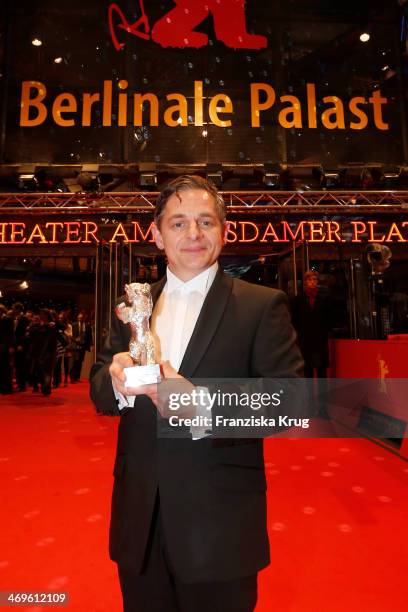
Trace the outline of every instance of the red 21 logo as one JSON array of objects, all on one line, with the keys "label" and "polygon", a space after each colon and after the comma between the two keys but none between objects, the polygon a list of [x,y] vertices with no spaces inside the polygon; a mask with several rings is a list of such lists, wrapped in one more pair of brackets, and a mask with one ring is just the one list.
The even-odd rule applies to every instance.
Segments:
[{"label": "red 21 logo", "polygon": [[211,13],[213,19],[216,38],[230,48],[257,49],[267,48],[267,37],[248,33],[246,28],[245,9],[245,0],[173,0],[176,6],[158,20],[151,29],[145,9],[143,0],[139,0],[140,16],[132,24],[128,21],[120,7],[115,2],[109,5],[109,26],[113,44],[118,51],[124,48],[125,44],[120,38],[120,34],[127,33],[146,40],[151,39],[163,47],[175,47],[179,48],[192,47],[199,48],[208,44],[208,35],[193,30]]}]

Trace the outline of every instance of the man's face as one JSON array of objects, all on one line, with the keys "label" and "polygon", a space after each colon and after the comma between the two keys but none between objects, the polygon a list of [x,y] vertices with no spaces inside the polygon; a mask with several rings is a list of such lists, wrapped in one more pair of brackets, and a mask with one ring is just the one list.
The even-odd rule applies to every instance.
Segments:
[{"label": "man's face", "polygon": [[308,289],[315,289],[318,285],[318,280],[316,276],[310,276],[305,279],[305,287]]},{"label": "man's face", "polygon": [[157,247],[166,253],[170,270],[181,280],[185,282],[200,274],[217,260],[226,238],[227,225],[222,225],[217,214],[215,203],[211,195],[201,189],[187,189],[171,196],[167,202],[160,221],[160,228],[154,227],[154,235]]}]

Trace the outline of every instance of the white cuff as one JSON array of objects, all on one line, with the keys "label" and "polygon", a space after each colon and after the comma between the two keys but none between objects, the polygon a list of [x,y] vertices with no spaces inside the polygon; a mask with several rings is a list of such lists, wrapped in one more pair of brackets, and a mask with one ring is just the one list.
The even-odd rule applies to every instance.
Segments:
[{"label": "white cuff", "polygon": [[135,396],[126,396],[116,390],[114,386],[112,384],[114,394],[117,401],[118,409],[122,410],[129,407],[134,407],[135,400]]},{"label": "white cuff", "polygon": [[[210,404],[208,396],[209,392],[208,388],[199,386],[195,389],[200,393],[200,397],[203,397],[203,401],[199,403],[196,409],[196,416],[205,417],[211,416],[211,413],[209,412]],[[212,431],[211,427],[205,427],[191,426],[190,431],[193,440],[198,440],[211,435]]]}]

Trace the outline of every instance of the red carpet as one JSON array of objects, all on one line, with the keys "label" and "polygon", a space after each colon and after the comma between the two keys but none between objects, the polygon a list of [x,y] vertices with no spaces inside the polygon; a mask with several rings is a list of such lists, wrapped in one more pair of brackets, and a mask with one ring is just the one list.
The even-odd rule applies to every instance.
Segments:
[{"label": "red carpet", "polygon": [[[260,576],[260,598],[257,612],[345,612],[403,611],[407,609],[408,593],[407,569],[408,565],[408,463],[368,441],[352,439],[303,440],[270,440],[265,448],[269,486],[269,521],[273,564]],[[50,399],[30,392],[0,398],[1,434],[0,462],[2,501],[0,508],[0,591],[67,591],[70,599],[66,609],[77,612],[121,612],[121,599],[114,565],[107,557],[107,533],[117,419],[96,416],[87,397],[87,384],[82,383],[54,392]],[[50,608],[30,605],[18,608],[35,612]]]}]

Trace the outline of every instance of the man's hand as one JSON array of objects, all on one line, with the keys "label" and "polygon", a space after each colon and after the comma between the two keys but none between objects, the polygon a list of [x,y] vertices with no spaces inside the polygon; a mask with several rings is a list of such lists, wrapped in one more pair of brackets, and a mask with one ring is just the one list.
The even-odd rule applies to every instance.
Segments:
[{"label": "man's hand", "polygon": [[109,368],[109,372],[111,376],[114,389],[125,396],[134,396],[147,395],[152,401],[163,418],[169,418],[169,416],[179,416],[185,418],[189,418],[195,416],[196,412],[196,407],[192,405],[186,406],[182,406],[176,411],[169,410],[169,395],[176,393],[178,394],[189,393],[195,388],[191,382],[180,375],[171,365],[169,361],[161,362],[160,366],[162,377],[162,382],[158,384],[145,385],[133,388],[125,386],[126,376],[124,369],[135,365],[128,351],[114,355],[112,363]]},{"label": "man's hand", "polygon": [[133,360],[128,352],[121,353],[118,353],[114,355],[112,363],[109,368],[109,372],[111,376],[114,389],[125,396],[148,395],[153,402],[157,405],[157,384],[145,385],[134,388],[125,386],[126,376],[124,370],[125,368],[134,366]]},{"label": "man's hand", "polygon": [[170,394],[189,394],[196,388],[191,382],[179,374],[171,365],[169,361],[165,361],[160,363],[162,375],[162,381],[159,386],[156,404],[158,410],[163,418],[167,418],[177,416],[185,418],[193,418],[196,414],[196,407],[191,404],[186,406],[181,406],[175,411],[169,409],[169,398]]},{"label": "man's hand", "polygon": [[169,361],[163,361],[161,362],[160,363],[160,367],[162,374],[163,378],[168,379],[183,379],[183,378],[173,367],[170,363]]}]

